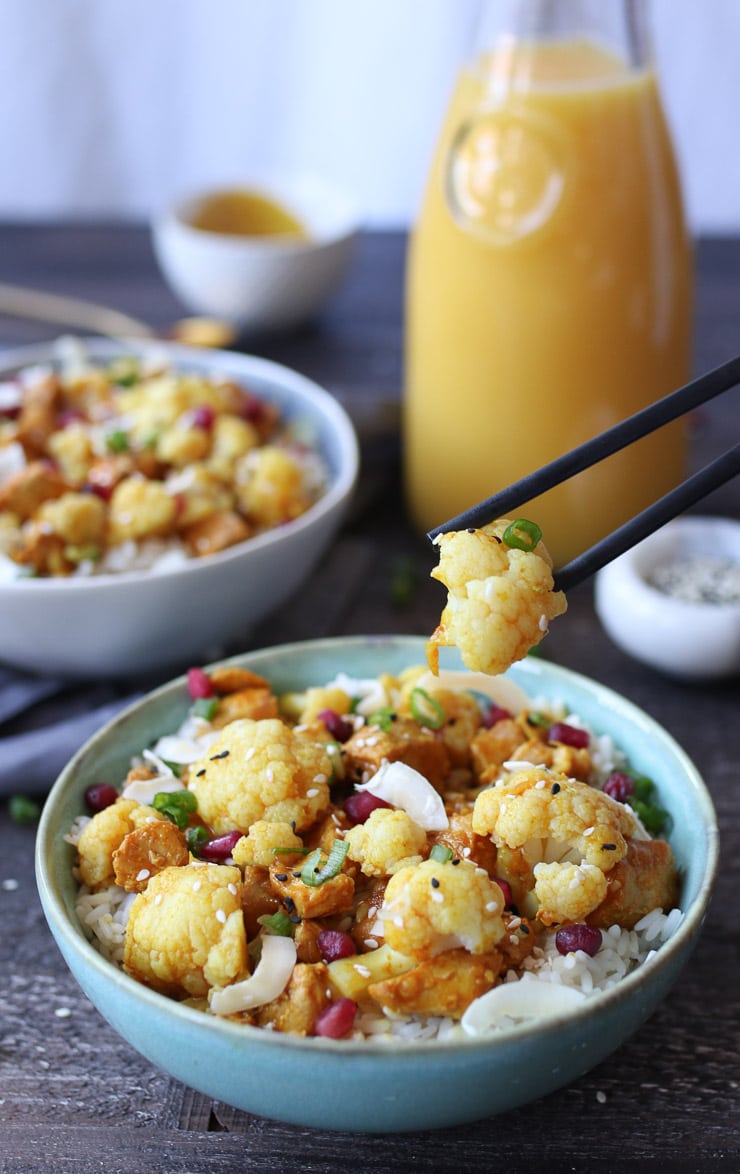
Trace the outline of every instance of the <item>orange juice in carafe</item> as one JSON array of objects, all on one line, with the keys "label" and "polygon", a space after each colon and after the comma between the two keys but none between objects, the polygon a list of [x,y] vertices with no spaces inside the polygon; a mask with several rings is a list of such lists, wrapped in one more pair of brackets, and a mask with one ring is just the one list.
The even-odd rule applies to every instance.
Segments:
[{"label": "orange juice in carafe", "polygon": [[[593,41],[581,37],[546,41],[505,40],[461,74],[443,128],[408,258],[404,419],[404,451],[407,498],[414,521],[425,531],[448,519],[684,383],[689,376],[692,267],[675,161],[652,70],[632,67]],[[678,483],[685,468],[685,439],[682,424],[666,428],[518,510],[538,522],[559,566]]]}]

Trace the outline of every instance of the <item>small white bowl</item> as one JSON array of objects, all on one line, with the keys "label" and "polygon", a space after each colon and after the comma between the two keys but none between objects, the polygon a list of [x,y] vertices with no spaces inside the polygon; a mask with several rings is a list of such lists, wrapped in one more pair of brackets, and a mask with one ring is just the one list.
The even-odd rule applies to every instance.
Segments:
[{"label": "small white bowl", "polygon": [[656,567],[682,560],[702,558],[740,563],[740,522],[720,517],[686,516],[673,521],[608,565],[596,576],[595,593],[596,611],[608,635],[624,651],[638,660],[677,678],[704,680],[719,679],[740,672],[740,602],[723,604],[685,602],[653,586],[649,580]]},{"label": "small white bowl", "polygon": [[319,310],[346,274],[359,230],[357,215],[344,194],[313,176],[298,176],[260,182],[231,185],[274,200],[297,218],[307,230],[307,240],[281,236],[241,236],[200,229],[190,223],[198,206],[217,191],[201,192],[179,201],[152,222],[153,250],[164,276],[178,298],[196,315],[220,318],[243,330],[276,330],[296,325]]},{"label": "small white bowl", "polygon": [[[109,361],[120,353],[164,356],[172,367],[237,380],[277,406],[285,420],[299,421],[308,428],[329,472],[326,492],[301,517],[212,555],[165,568],[66,578],[24,578],[0,582],[0,661],[21,669],[73,678],[119,677],[184,666],[211,657],[251,632],[257,622],[284,602],[310,574],[333,537],[349,504],[359,469],[358,443],[349,417],[329,393],[305,377],[279,364],[253,356],[158,343],[154,344],[85,339],[85,351],[92,361]],[[0,380],[29,366],[52,364],[58,356],[55,344],[7,352],[0,363]]]}]

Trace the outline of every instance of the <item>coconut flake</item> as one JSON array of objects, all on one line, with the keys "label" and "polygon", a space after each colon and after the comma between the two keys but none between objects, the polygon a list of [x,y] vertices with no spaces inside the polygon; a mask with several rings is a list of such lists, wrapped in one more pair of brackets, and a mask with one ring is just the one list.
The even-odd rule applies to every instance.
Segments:
[{"label": "coconut flake", "polygon": [[156,794],[163,792],[171,793],[184,790],[183,785],[171,771],[151,779],[140,779],[134,780],[125,787],[122,793],[123,798],[135,800],[144,805],[151,805]]},{"label": "coconut flake", "polygon": [[567,1013],[577,1008],[586,997],[584,993],[574,988],[555,983],[519,982],[500,984],[473,1001],[466,1010],[461,1020],[461,1025],[467,1034],[475,1036],[486,1034],[496,1029],[502,1017],[531,1020]]},{"label": "coconut flake", "polygon": [[190,739],[173,735],[161,737],[153,748],[153,753],[160,759],[166,762],[173,762],[179,764],[188,764],[198,759],[203,754],[203,746]]},{"label": "coconut flake", "polygon": [[0,485],[2,485],[26,467],[26,459],[23,447],[19,443],[13,442],[0,448]]},{"label": "coconut flake", "polygon": [[366,791],[404,811],[425,831],[435,831],[447,829],[449,823],[441,796],[422,774],[406,764],[398,761],[390,763],[385,762],[368,782],[356,786],[357,791]]},{"label": "coconut flake", "polygon": [[209,995],[210,1010],[217,1015],[229,1015],[263,1005],[279,997],[287,985],[296,962],[297,955],[294,939],[275,935],[268,935],[263,938],[261,956],[253,974],[249,978],[217,991],[211,991]]},{"label": "coconut flake", "polygon": [[416,682],[416,686],[433,694],[435,690],[470,691],[480,693],[491,699],[495,704],[516,714],[530,707],[530,699],[523,689],[505,676],[491,676],[483,673],[460,670],[442,670],[436,676],[430,670],[422,674]]}]

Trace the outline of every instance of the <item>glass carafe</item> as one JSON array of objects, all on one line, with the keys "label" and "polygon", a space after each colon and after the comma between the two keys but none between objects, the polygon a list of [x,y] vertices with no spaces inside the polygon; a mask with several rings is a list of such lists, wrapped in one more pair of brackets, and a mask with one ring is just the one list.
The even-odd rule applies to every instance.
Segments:
[{"label": "glass carafe", "polygon": [[[690,373],[692,261],[675,158],[652,65],[643,0],[486,0],[476,51],[459,77],[440,136],[417,223],[410,239],[407,278],[404,449],[407,500],[414,522],[426,531],[685,383]],[[668,427],[516,511],[538,522],[558,566],[679,482],[685,467],[685,434],[681,423]]]}]

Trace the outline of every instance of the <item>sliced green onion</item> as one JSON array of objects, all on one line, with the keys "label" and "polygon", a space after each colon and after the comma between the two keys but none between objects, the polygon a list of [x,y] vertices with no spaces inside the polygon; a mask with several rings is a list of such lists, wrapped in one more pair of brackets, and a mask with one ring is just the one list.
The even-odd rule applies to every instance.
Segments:
[{"label": "sliced green onion", "polygon": [[432,848],[430,854],[429,859],[436,862],[443,863],[449,862],[453,857],[453,853],[450,848],[440,844],[435,844]]},{"label": "sliced green onion", "polygon": [[283,911],[278,911],[271,915],[260,915],[257,919],[258,923],[274,935],[286,937],[292,937],[294,933],[294,925],[291,921],[289,916]]},{"label": "sliced green onion", "polygon": [[31,824],[36,822],[39,818],[41,809],[39,804],[34,800],[27,796],[23,795],[13,795],[9,801],[9,813],[12,820],[18,824]]},{"label": "sliced green onion", "polygon": [[187,846],[193,855],[198,855],[200,847],[207,842],[210,838],[208,831],[203,825],[196,825],[187,828],[186,834]]},{"label": "sliced green onion", "polygon": [[344,758],[342,754],[342,746],[338,741],[333,740],[325,743],[325,750],[331,762],[332,768],[332,772],[328,782],[330,786],[336,783],[344,780],[346,772],[345,767]]},{"label": "sliced green onion", "polygon": [[124,357],[112,363],[109,368],[109,376],[112,382],[121,387],[130,387],[134,385],[139,378],[139,367],[137,359],[133,356],[129,357]]},{"label": "sliced green onion", "polygon": [[95,545],[70,545],[65,545],[64,554],[67,559],[74,563],[80,563],[86,561],[95,562],[100,559],[102,552],[100,547]]},{"label": "sliced green onion", "polygon": [[129,443],[127,433],[120,428],[110,432],[106,437],[106,445],[110,452],[121,453],[127,451],[129,447]]},{"label": "sliced green onion", "polygon": [[340,872],[349,847],[348,843],[343,840],[335,839],[332,845],[325,864],[321,865],[322,852],[320,848],[313,851],[308,857],[301,872],[301,880],[306,884],[314,887],[322,884],[336,876]]},{"label": "sliced green onion", "polygon": [[411,691],[409,701],[412,715],[420,724],[435,730],[440,729],[446,719],[444,709],[437,699],[433,698],[426,690],[416,687]]},{"label": "sliced green onion", "polygon": [[304,847],[293,847],[287,846],[283,847],[277,846],[279,847],[273,847],[269,850],[276,856],[291,854],[300,855],[308,855],[311,851],[311,849]]},{"label": "sliced green onion", "polygon": [[517,519],[508,526],[504,532],[502,539],[507,546],[527,552],[533,551],[542,538],[541,528],[535,523],[526,519]]},{"label": "sliced green onion", "polygon": [[634,794],[637,799],[645,801],[649,800],[654,790],[654,783],[648,776],[639,776],[631,775],[634,785]]},{"label": "sliced green onion", "polygon": [[652,835],[656,835],[662,832],[668,826],[670,819],[669,813],[654,803],[646,802],[633,795],[628,798],[627,802],[635,812],[645,828]]},{"label": "sliced green onion", "polygon": [[396,712],[392,707],[387,706],[378,710],[369,716],[367,720],[369,725],[377,726],[384,732],[389,732],[396,717]]},{"label": "sliced green onion", "polygon": [[551,718],[546,715],[534,711],[527,714],[527,719],[528,724],[544,728],[548,728],[553,724]]},{"label": "sliced green onion", "polygon": [[189,816],[197,810],[197,798],[191,791],[183,790],[172,792],[158,792],[154,797],[152,805],[157,811],[164,815],[183,830],[189,822]]},{"label": "sliced green onion", "polygon": [[191,709],[191,714],[209,721],[213,719],[220,700],[216,697],[204,697],[196,699],[192,704]]},{"label": "sliced green onion", "polygon": [[163,761],[167,767],[171,770],[173,775],[178,779],[181,777],[183,768],[182,764],[169,761],[163,759]]}]

